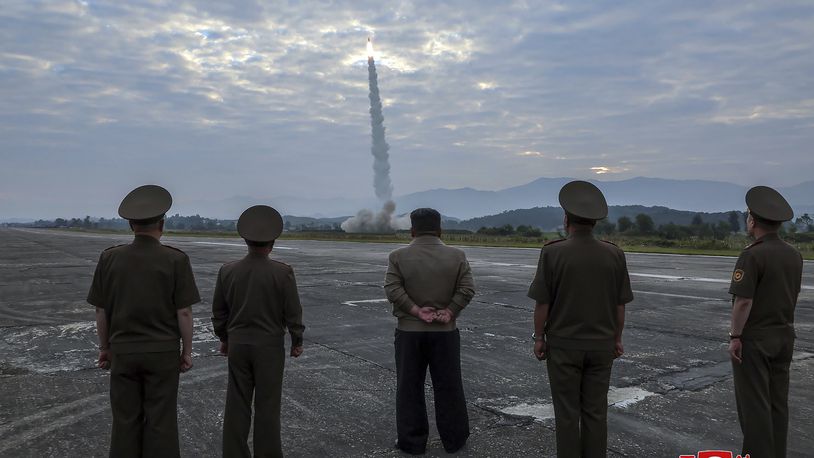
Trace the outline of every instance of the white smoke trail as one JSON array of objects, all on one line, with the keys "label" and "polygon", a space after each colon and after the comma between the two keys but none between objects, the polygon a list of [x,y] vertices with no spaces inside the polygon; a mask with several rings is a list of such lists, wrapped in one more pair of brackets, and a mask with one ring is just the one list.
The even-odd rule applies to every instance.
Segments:
[{"label": "white smoke trail", "polygon": [[377,75],[374,58],[371,54],[368,59],[370,112],[371,118],[371,134],[372,138],[371,153],[374,158],[373,168],[374,172],[374,187],[376,196],[384,202],[382,209],[376,213],[366,209],[360,210],[357,215],[348,219],[341,224],[341,228],[346,232],[359,232],[390,233],[400,229],[408,229],[410,225],[409,218],[394,216],[396,206],[392,199],[393,189],[390,177],[389,146],[385,139],[385,130],[381,99],[379,93]]},{"label": "white smoke trail", "polygon": [[411,225],[408,214],[400,217],[394,214],[396,206],[392,200],[387,200],[380,211],[376,213],[367,209],[360,210],[357,215],[346,220],[341,224],[341,228],[346,232],[353,233],[391,233],[396,230],[409,229]]},{"label": "white smoke trail", "polygon": [[371,131],[372,139],[371,152],[374,158],[373,171],[374,169],[374,185],[376,196],[383,201],[388,201],[392,199],[392,195],[393,189],[390,178],[389,147],[385,139],[385,131],[382,104],[379,92],[377,74],[375,63],[372,54],[368,59],[370,112],[371,118]]}]

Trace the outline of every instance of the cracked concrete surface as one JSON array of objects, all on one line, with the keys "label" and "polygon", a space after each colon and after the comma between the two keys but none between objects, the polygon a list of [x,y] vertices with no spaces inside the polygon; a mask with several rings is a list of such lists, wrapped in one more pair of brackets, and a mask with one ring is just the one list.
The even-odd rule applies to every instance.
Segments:
[{"label": "cracked concrete surface", "polygon": [[[106,456],[110,421],[106,373],[94,368],[96,342],[92,308],[84,300],[96,260],[104,248],[129,241],[130,237],[41,230],[0,230],[0,456]],[[740,440],[729,363],[725,353],[729,311],[726,282],[735,260],[731,258],[628,254],[636,300],[629,305],[625,341],[626,354],[615,362],[609,411],[609,456],[674,456],[706,449],[738,450]],[[381,289],[388,252],[396,245],[282,240],[272,256],[295,267],[307,325],[305,351],[301,358],[287,360],[283,406],[283,443],[288,456],[400,456],[395,450],[393,333],[394,321]],[[462,363],[472,431],[471,440],[459,456],[553,456],[555,449],[548,382],[544,365],[532,358],[530,338],[533,304],[524,296],[540,251],[531,249],[465,248],[473,267],[478,293],[459,321],[462,339]],[[182,456],[218,456],[226,382],[226,360],[217,354],[217,339],[212,335],[208,312],[215,278],[221,263],[241,257],[245,250],[236,239],[166,237],[163,241],[189,253],[204,302],[195,306],[195,368],[183,376],[178,403]],[[790,456],[808,456],[814,444],[812,436],[814,363],[814,291],[804,289],[796,312],[798,335],[790,392]],[[427,394],[431,428],[428,456],[445,455],[434,427],[431,386],[428,379]],[[814,265],[805,263],[804,285],[814,286]]]}]

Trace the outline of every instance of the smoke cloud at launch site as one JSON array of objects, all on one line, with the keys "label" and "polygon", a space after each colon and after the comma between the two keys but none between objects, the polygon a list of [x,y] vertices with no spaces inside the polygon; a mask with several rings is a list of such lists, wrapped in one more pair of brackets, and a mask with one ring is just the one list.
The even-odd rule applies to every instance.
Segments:
[{"label": "smoke cloud at launch site", "polygon": [[348,219],[341,224],[341,228],[346,232],[366,232],[381,233],[392,232],[397,229],[405,229],[410,227],[409,218],[395,218],[395,210],[396,206],[392,199],[393,189],[390,177],[389,146],[386,141],[382,104],[379,92],[377,74],[374,59],[372,55],[368,57],[369,92],[371,123],[371,134],[372,138],[371,153],[374,158],[373,168],[374,172],[374,187],[376,196],[384,203],[382,209],[376,213],[367,209],[360,210],[357,215]]}]

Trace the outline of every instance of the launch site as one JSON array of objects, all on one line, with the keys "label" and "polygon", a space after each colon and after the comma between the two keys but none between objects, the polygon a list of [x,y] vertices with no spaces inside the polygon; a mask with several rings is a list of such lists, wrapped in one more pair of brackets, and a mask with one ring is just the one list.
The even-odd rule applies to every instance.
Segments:
[{"label": "launch site", "polygon": [[400,457],[586,456],[710,458],[811,456],[814,445],[814,90],[814,4],[805,1],[705,2],[515,1],[281,2],[10,0],[0,13],[0,457],[177,456],[171,416],[175,410],[179,456]]},{"label": "launch site", "polygon": [[[2,229],[2,292],[2,429],[0,433],[0,456],[104,456],[110,420],[106,373],[95,367],[97,341],[91,306],[84,301],[98,253],[109,246],[128,242],[131,237],[69,233],[57,231]],[[628,254],[628,262],[635,299],[629,306],[625,334],[627,354],[615,362],[609,395],[609,456],[673,456],[705,450],[736,450],[740,440],[726,340],[731,302],[727,290],[733,258],[665,255]],[[291,456],[401,456],[393,447],[395,426],[394,403],[393,318],[381,288],[390,244],[287,241],[276,246],[273,257],[295,267],[306,326],[304,356],[286,361],[282,411],[283,443]],[[473,436],[460,456],[508,456],[516,453],[555,457],[553,414],[545,366],[531,355],[531,318],[534,305],[525,295],[540,253],[537,249],[465,248],[474,272],[478,294],[460,318],[462,369]],[[217,353],[218,339],[212,334],[210,321],[213,281],[222,262],[242,258],[246,246],[234,239],[169,237],[163,242],[182,249],[190,256],[203,301],[194,307],[194,369],[182,375],[179,391],[179,426],[183,456],[213,456],[220,448],[220,435],[227,376],[226,358]],[[814,411],[814,337],[814,264],[806,262],[802,290],[796,312],[797,339],[791,368],[789,456],[806,456],[814,442],[807,430]],[[426,456],[446,456],[433,426]],[[428,408],[433,423],[431,388],[427,382]]]}]

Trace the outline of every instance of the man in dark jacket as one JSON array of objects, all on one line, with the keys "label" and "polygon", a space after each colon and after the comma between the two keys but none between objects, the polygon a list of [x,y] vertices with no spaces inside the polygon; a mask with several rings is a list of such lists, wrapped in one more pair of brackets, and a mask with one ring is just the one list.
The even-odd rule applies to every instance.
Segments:
[{"label": "man in dark jacket", "polygon": [[[192,368],[192,305],[200,301],[188,256],[182,251],[159,242],[163,232],[164,216],[173,201],[168,191],[160,186],[148,185],[135,189],[124,198],[119,208],[119,215],[128,220],[135,235],[132,243],[109,248],[102,253],[96,268],[87,301],[96,307],[97,331],[100,343],[99,367],[111,369],[110,394],[113,419],[110,450],[110,457],[176,457],[180,455],[177,426],[177,397],[180,373]],[[183,340],[183,348],[179,348],[179,340]]]},{"label": "man in dark jacket", "polygon": [[758,185],[746,193],[747,215],[747,231],[756,241],[743,250],[736,263],[729,290],[733,298],[732,319],[729,350],[733,365],[735,392],[739,419],[743,435],[742,454],[754,457],[785,458],[788,427],[788,405],[789,371],[795,340],[794,313],[801,286],[803,259],[797,249],[780,239],[778,232],[783,221],[792,220],[793,212],[787,201],[774,189]]},{"label": "man in dark jacket", "polygon": [[607,448],[607,396],[613,360],[623,354],[622,331],[624,324],[625,304],[633,300],[624,252],[611,243],[595,239],[592,232],[597,220],[607,217],[607,204],[600,190],[588,182],[572,181],[560,190],[559,201],[565,212],[564,225],[568,233],[568,238],[547,243],[542,249],[535,277],[527,295],[536,301],[534,316],[534,353],[539,360],[546,359],[555,417],[557,449],[557,457],[605,457]]},{"label": "man in dark jacket", "polygon": [[273,208],[258,204],[244,211],[237,224],[237,230],[248,246],[248,254],[241,260],[225,264],[219,271],[212,304],[214,332],[221,340],[221,353],[228,354],[229,374],[223,429],[223,457],[252,457],[247,442],[251,421],[253,397],[255,408],[254,441],[254,456],[282,457],[280,430],[280,408],[285,357],[284,337],[287,330],[291,338],[290,357],[299,357],[303,351],[303,337],[302,311],[293,270],[286,264],[269,258],[275,240],[282,233],[283,222],[279,213]]}]

